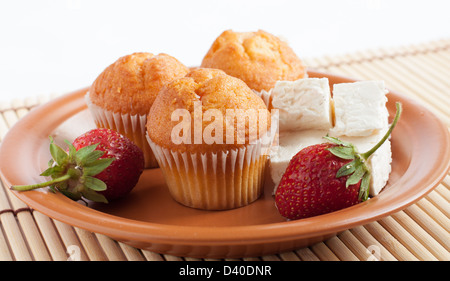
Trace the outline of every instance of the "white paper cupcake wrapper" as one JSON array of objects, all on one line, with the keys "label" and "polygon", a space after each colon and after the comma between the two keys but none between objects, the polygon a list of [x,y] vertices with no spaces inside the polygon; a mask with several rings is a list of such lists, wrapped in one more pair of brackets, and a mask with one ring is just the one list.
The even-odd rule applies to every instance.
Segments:
[{"label": "white paper cupcake wrapper", "polygon": [[259,92],[255,90],[253,90],[254,93],[260,97],[268,108],[269,108],[270,103],[271,91],[272,90],[267,91],[263,90]]},{"label": "white paper cupcake wrapper", "polygon": [[[270,146],[265,143],[272,143],[262,138],[254,143],[241,148],[228,151],[201,153],[179,152],[162,147],[154,143],[147,135],[147,139],[162,170],[172,197],[181,204],[195,208],[210,210],[222,210],[235,208],[247,205],[259,198],[263,191],[265,169]],[[270,131],[265,137],[272,138]]]},{"label": "white paper cupcake wrapper", "polygon": [[136,144],[143,151],[145,162],[145,168],[152,168],[159,167],[153,153],[146,139],[146,127],[147,115],[140,115],[122,114],[117,112],[113,112],[100,107],[91,102],[88,92],[85,96],[85,100],[95,122],[98,127],[110,128],[126,136]]}]

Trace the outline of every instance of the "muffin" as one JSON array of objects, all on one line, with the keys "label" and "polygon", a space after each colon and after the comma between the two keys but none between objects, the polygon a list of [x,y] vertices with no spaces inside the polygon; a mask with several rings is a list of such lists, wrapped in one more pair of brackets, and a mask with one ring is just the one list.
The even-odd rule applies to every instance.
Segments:
[{"label": "muffin", "polygon": [[143,150],[144,154],[146,168],[154,168],[158,166],[157,162],[149,146],[145,136],[146,132],[147,116],[156,97],[163,86],[174,79],[185,76],[189,72],[188,68],[172,56],[165,54],[154,55],[146,52],[138,52],[121,57],[109,66],[99,75],[91,86],[86,96],[86,101],[89,108],[98,127],[103,127],[115,130],[131,139],[135,143]]},{"label": "muffin", "polygon": [[185,77],[177,79],[167,84],[156,99],[148,115],[147,128],[147,138],[166,180],[170,193],[175,200],[184,205],[195,208],[210,210],[222,210],[235,208],[247,205],[254,201],[261,195],[267,156],[272,142],[271,123],[271,116],[264,103],[243,81],[216,69],[206,69],[200,68],[190,72]]},{"label": "muffin", "polygon": [[277,81],[294,81],[305,77],[306,73],[306,69],[302,62],[288,44],[277,37],[271,34],[261,30],[254,32],[235,32],[231,30],[226,30],[215,40],[202,61],[201,67],[221,69],[229,75],[239,78],[245,82],[249,87],[261,95],[261,91],[269,92],[274,86]]}]

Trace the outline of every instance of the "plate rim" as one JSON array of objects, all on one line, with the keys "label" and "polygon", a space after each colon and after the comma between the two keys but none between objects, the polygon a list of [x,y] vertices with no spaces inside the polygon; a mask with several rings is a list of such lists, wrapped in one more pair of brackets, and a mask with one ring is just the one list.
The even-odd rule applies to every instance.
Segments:
[{"label": "plate rim", "polygon": [[[441,170],[434,173],[434,177],[428,181],[426,186],[418,190],[406,200],[393,205],[389,208],[385,206],[382,210],[377,213],[372,212],[372,216],[364,218],[359,215],[343,220],[332,220],[336,217],[340,217],[348,213],[353,214],[355,209],[372,204],[377,197],[348,208],[327,214],[301,220],[239,226],[221,226],[217,227],[203,226],[184,226],[147,222],[121,217],[96,210],[75,202],[60,194],[62,200],[70,206],[81,208],[76,210],[81,214],[89,216],[91,213],[102,220],[88,223],[84,220],[68,216],[67,212],[55,211],[53,206],[46,206],[36,201],[35,197],[43,193],[39,191],[23,192],[12,191],[12,193],[30,207],[56,220],[97,233],[101,233],[118,240],[130,240],[144,242],[174,244],[205,245],[235,245],[267,243],[297,239],[309,238],[331,233],[335,233],[380,219],[405,208],[421,199],[438,185],[450,170],[450,157],[448,152],[447,157],[442,159],[448,163],[441,166]],[[89,88],[84,88],[61,96],[34,108],[9,129],[0,146],[0,157],[6,153],[10,138],[28,124],[34,117],[39,115],[56,105],[66,101],[66,105],[77,102],[77,111],[73,108],[66,113],[67,118],[74,115],[69,112],[81,112],[86,106],[82,97]],[[388,88],[391,95],[402,99],[420,109],[435,120],[437,126],[447,133],[444,137],[445,149],[449,152],[450,138],[447,127],[433,113],[417,102]],[[332,77],[349,82],[360,81],[356,79],[331,73],[308,70],[309,77]],[[9,186],[11,185],[5,165],[0,163],[0,171],[3,181]],[[223,228],[234,230],[224,234]],[[316,223],[317,219],[324,220],[320,225]],[[114,227],[114,223],[121,223],[121,227]],[[186,236],[186,231],[196,234]],[[312,229],[313,231],[300,231],[303,229]]]}]

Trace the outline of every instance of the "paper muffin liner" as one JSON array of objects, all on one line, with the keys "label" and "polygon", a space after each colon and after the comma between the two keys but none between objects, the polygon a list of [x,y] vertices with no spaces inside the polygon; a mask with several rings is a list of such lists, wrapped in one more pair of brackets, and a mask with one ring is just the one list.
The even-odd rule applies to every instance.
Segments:
[{"label": "paper muffin liner", "polygon": [[154,155],[146,139],[146,129],[147,115],[138,115],[124,114],[107,110],[95,104],[89,99],[89,91],[85,96],[86,103],[97,126],[97,127],[108,128],[116,131],[126,136],[138,146],[143,151],[145,163],[145,168],[155,168],[159,166]]},{"label": "paper muffin liner", "polygon": [[162,147],[156,144],[146,135],[164,176],[171,195],[178,203],[194,208],[208,210],[223,210],[241,207],[249,204],[259,198],[263,192],[267,159],[273,137],[272,130],[253,144],[247,145],[241,148],[223,151],[200,153],[180,152]]},{"label": "paper muffin liner", "polygon": [[270,91],[263,90],[259,91],[253,90],[253,92],[261,98],[267,107],[268,109],[270,104],[271,98],[271,93],[272,89],[268,90]]}]

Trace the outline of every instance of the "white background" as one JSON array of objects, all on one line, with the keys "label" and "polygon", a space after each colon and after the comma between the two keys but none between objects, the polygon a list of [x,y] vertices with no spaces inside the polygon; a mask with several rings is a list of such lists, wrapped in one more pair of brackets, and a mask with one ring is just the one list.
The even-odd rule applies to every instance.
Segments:
[{"label": "white background", "polygon": [[12,1],[0,0],[0,101],[42,94],[68,92],[88,86],[105,67],[123,55],[138,51],[170,54],[189,66],[198,65],[214,40],[223,30],[250,31],[262,29],[286,39],[301,58],[347,53],[370,48],[399,46],[446,38],[450,38],[450,1],[444,0],[410,1],[402,0],[351,0],[333,1],[329,0],[289,1],[282,0],[174,1],[89,1],[81,0],[37,1],[26,0]]}]

